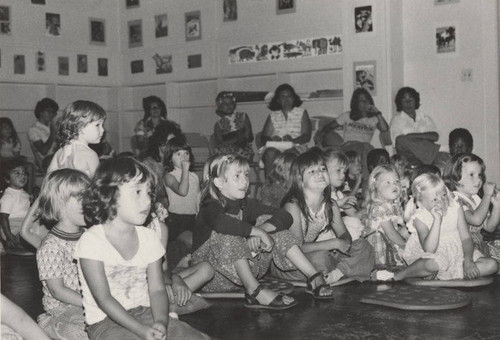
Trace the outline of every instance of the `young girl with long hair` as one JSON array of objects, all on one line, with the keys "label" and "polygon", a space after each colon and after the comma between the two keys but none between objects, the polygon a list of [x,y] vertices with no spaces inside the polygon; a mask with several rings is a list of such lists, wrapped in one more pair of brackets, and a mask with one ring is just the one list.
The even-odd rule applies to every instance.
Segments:
[{"label": "young girl with long hair", "polygon": [[78,267],[73,261],[73,255],[77,242],[84,232],[85,223],[82,211],[82,196],[91,181],[83,172],[71,169],[61,169],[50,173],[41,188],[38,213],[40,221],[49,231],[38,250],[36,255],[40,279],[42,283],[44,296],[42,300],[45,313],[38,316],[38,322],[41,328],[53,339],[89,339],[85,331],[83,305],[78,280]]},{"label": "young girl with long hair", "polygon": [[165,286],[161,264],[165,251],[157,234],[151,229],[142,227],[151,212],[151,205],[155,184],[155,177],[146,166],[132,158],[125,157],[106,161],[99,166],[89,188],[83,198],[85,220],[92,226],[79,240],[74,255],[78,262],[85,314],[90,339],[131,339],[136,337],[143,339],[187,339],[207,339],[208,337],[180,321],[169,316],[169,301]]},{"label": "young girl with long hair", "polygon": [[[249,184],[249,166],[247,160],[234,154],[216,156],[208,166],[208,179],[205,183],[202,193],[202,201],[197,220],[193,242],[193,262],[207,261],[213,266],[216,272],[213,280],[203,288],[207,291],[221,292],[234,290],[244,285],[247,308],[286,309],[298,304],[294,298],[286,295],[281,295],[272,290],[263,288],[258,281],[268,270],[272,261],[282,270],[298,269],[308,277],[310,284],[308,292],[316,298],[331,298],[332,292],[330,288],[325,286],[324,278],[306,257],[300,248],[299,241],[288,229],[292,223],[291,215],[285,211],[267,206],[247,197]],[[264,214],[272,214],[272,217],[260,226],[255,226],[257,218]]]}]

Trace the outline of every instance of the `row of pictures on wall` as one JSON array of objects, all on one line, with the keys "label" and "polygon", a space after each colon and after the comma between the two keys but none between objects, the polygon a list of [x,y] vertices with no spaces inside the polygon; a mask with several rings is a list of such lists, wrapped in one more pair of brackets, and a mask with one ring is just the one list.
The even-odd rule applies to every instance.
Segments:
[{"label": "row of pictures on wall", "polygon": [[[26,73],[26,66],[25,55],[19,54],[15,54],[13,57],[13,68],[14,74],[22,75]],[[58,56],[58,75],[67,76],[70,74],[69,69],[70,71],[69,63],[70,65],[69,57],[65,56]],[[77,54],[77,73],[88,73],[88,56],[83,54]],[[45,52],[38,51],[35,56],[35,69],[40,72],[45,72],[46,70]],[[108,58],[97,58],[98,76],[108,76]],[[1,49],[0,52],[0,67],[2,66],[1,57]]]},{"label": "row of pictures on wall", "polygon": [[275,42],[250,45],[245,45],[229,48],[228,52],[229,64],[239,63],[286,60],[327,55],[340,54],[342,51],[342,39],[340,35],[334,36],[325,36],[314,38],[291,40],[284,42]]},{"label": "row of pictures on wall", "polygon": [[[172,54],[165,54],[161,55],[157,53],[151,58],[155,61],[156,67],[156,74],[167,74],[173,72],[172,59]],[[202,65],[202,54],[195,54],[193,55],[187,55],[187,69],[200,68]],[[144,62],[141,58],[140,60],[132,60],[130,63],[131,74],[144,73]]]}]

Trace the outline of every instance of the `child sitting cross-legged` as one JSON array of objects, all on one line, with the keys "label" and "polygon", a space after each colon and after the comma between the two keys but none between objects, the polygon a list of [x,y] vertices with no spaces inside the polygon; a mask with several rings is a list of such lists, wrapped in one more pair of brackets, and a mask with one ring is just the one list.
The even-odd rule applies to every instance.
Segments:
[{"label": "child sitting cross-legged", "polygon": [[88,339],[85,329],[81,295],[79,290],[78,273],[77,267],[73,260],[73,252],[77,242],[83,233],[85,224],[82,212],[81,197],[90,182],[89,178],[82,172],[70,169],[62,169],[52,172],[44,182],[41,189],[38,213],[41,223],[50,230],[37,251],[37,260],[39,276],[42,283],[44,296],[42,300],[45,312],[38,317],[38,322],[41,328],[53,339]]}]

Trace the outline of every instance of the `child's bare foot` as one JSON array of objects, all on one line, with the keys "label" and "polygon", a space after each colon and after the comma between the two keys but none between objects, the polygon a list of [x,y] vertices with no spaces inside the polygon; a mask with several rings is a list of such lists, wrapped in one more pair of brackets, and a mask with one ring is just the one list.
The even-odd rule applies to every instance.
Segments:
[{"label": "child's bare foot", "polygon": [[326,282],[322,272],[318,272],[307,279],[307,287],[305,291],[308,294],[312,295],[316,299],[333,299],[333,290]]}]

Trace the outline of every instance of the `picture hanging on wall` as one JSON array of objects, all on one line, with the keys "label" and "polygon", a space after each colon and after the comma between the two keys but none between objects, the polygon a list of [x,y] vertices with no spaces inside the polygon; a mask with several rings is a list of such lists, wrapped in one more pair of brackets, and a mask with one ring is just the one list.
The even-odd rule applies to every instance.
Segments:
[{"label": "picture hanging on wall", "polygon": [[90,18],[89,20],[90,24],[90,43],[93,44],[101,45],[105,45],[105,20],[103,19]]},{"label": "picture hanging on wall", "polygon": [[201,39],[202,35],[201,26],[201,16],[200,11],[195,11],[191,12],[185,13],[185,31],[186,41],[189,41]]},{"label": "picture hanging on wall", "polygon": [[458,0],[434,0],[435,5],[448,4],[453,3],[457,3],[460,1]]},{"label": "picture hanging on wall", "polygon": [[172,73],[173,69],[172,64],[172,55],[159,55],[157,52],[153,57],[154,60],[156,64],[156,74],[161,74]]},{"label": "picture hanging on wall", "polygon": [[50,36],[60,36],[61,32],[61,25],[60,14],[52,13],[46,13],[46,34]]},{"label": "picture hanging on wall", "polygon": [[1,55],[1,48],[0,51],[0,69],[1,67],[1,63],[2,65],[1,60],[2,60]]},{"label": "picture hanging on wall", "polygon": [[223,12],[224,16],[223,21],[225,22],[236,21],[237,19],[237,0],[224,0],[223,3]]},{"label": "picture hanging on wall", "polygon": [[194,55],[190,55],[187,57],[187,61],[188,69],[195,68],[200,68],[202,65],[202,56],[201,54],[198,54]]},{"label": "picture hanging on wall", "polygon": [[10,7],[6,6],[5,6],[0,6],[0,34],[10,35],[11,33],[10,9]]},{"label": "picture hanging on wall", "polygon": [[436,28],[435,34],[436,44],[436,51],[439,56],[439,54],[443,55],[451,53],[452,54],[456,52],[457,37],[456,26],[453,25],[449,26],[444,26]]},{"label": "picture hanging on wall", "polygon": [[354,62],[353,66],[353,70],[354,88],[364,88],[369,91],[372,96],[375,96],[377,91],[376,78],[376,61],[365,61],[361,62]]},{"label": "picture hanging on wall", "polygon": [[46,70],[45,55],[45,53],[44,52],[38,51],[36,54],[36,66],[35,64],[37,71],[38,71],[42,72]]},{"label": "picture hanging on wall", "polygon": [[14,74],[25,74],[25,56],[23,55],[14,55]]},{"label": "picture hanging on wall", "polygon": [[155,37],[158,38],[164,37],[168,36],[168,21],[167,14],[162,14],[160,15],[156,15],[155,18]]},{"label": "picture hanging on wall", "polygon": [[127,10],[128,9],[135,8],[139,7],[139,0],[125,0]]},{"label": "picture hanging on wall", "polygon": [[134,20],[128,22],[128,30],[129,44],[129,48],[139,47],[142,46],[142,24],[141,20]]},{"label": "picture hanging on wall", "polygon": [[98,75],[101,76],[108,76],[108,59],[106,58],[98,58]]},{"label": "picture hanging on wall", "polygon": [[44,5],[46,4],[45,0],[31,0],[31,3],[34,4]]},{"label": "picture hanging on wall", "polygon": [[354,10],[355,32],[357,33],[368,32],[372,32],[373,30],[372,10],[372,6],[365,6],[361,7],[356,7]]},{"label": "picture hanging on wall", "polygon": [[338,54],[342,53],[342,39],[339,34],[334,36],[323,36],[311,38],[306,38],[293,40],[272,42],[238,46],[229,48],[228,55],[230,64],[237,63],[273,61],[278,61],[314,57]]},{"label": "picture hanging on wall", "polygon": [[143,60],[133,60],[130,65],[132,74],[139,73],[143,73],[144,71],[144,65]]},{"label": "picture hanging on wall", "polygon": [[77,73],[87,73],[88,71],[88,60],[87,55],[82,54],[78,54],[77,57]]},{"label": "picture hanging on wall", "polygon": [[296,10],[296,1],[294,0],[276,0],[277,15],[278,14],[283,14],[294,13]]},{"label": "picture hanging on wall", "polygon": [[58,69],[59,75],[63,75],[65,76],[69,75],[69,57],[58,57]]}]

